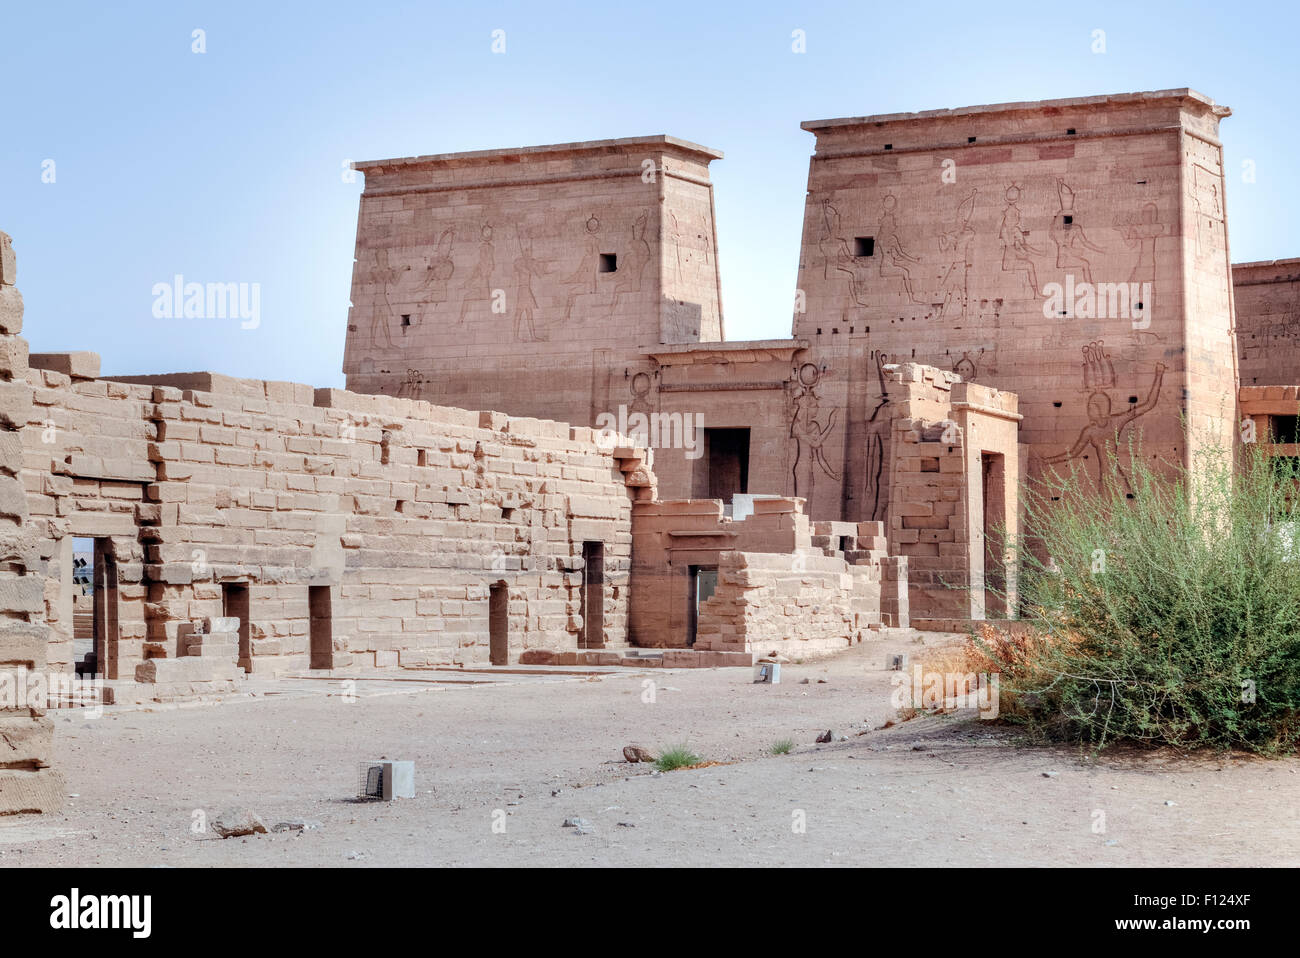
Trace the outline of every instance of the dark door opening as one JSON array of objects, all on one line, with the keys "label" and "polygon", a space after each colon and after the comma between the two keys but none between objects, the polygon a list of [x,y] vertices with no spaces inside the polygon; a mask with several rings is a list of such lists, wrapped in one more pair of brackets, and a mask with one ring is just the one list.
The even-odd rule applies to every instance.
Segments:
[{"label": "dark door opening", "polygon": [[332,602],[332,589],[327,586],[309,586],[308,590],[310,650],[310,659],[309,668],[314,669],[331,669],[333,665]]},{"label": "dark door opening", "polygon": [[239,640],[238,665],[248,673],[252,672],[250,613],[251,607],[249,583],[222,583],[223,616],[239,618],[238,632]]},{"label": "dark door opening", "polygon": [[580,599],[581,605],[582,626],[579,637],[579,647],[584,648],[604,648],[604,548],[601,542],[587,541],[582,544],[584,565]]},{"label": "dark door opening", "polygon": [[707,469],[707,498],[729,501],[736,493],[747,493],[750,449],[750,430],[746,428],[705,428],[704,433]]},{"label": "dark door opening", "polygon": [[687,646],[692,647],[696,644],[700,606],[710,598],[716,590],[718,573],[716,567],[691,565],[689,571],[688,616]]},{"label": "dark door opening", "polygon": [[89,575],[93,592],[91,621],[93,660],[86,665],[93,665],[94,672],[109,678],[117,678],[117,644],[119,637],[117,572],[110,539],[105,538],[95,538],[91,551],[91,567]]},{"label": "dark door opening", "polygon": [[491,585],[489,589],[489,643],[490,665],[507,665],[509,661],[508,606],[508,590],[505,582],[501,581]]},{"label": "dark door opening", "polygon": [[1008,615],[1006,597],[1007,577],[1005,544],[1004,540],[1006,516],[1005,462],[1004,455],[984,452],[981,457],[984,515],[984,589],[986,618],[1002,618]]}]

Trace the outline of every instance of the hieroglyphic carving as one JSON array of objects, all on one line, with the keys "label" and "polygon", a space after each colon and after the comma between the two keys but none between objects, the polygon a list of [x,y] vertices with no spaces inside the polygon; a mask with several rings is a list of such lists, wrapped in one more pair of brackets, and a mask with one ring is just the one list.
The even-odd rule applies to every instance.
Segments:
[{"label": "hieroglyphic carving", "polygon": [[832,271],[842,269],[846,262],[850,264],[853,258],[848,249],[847,242],[842,234],[840,214],[827,197],[821,200],[822,212],[819,236],[817,245],[823,259],[823,279],[829,280],[833,278]]},{"label": "hieroglyphic carving", "polygon": [[1194,164],[1192,181],[1194,213],[1196,222],[1195,247],[1197,259],[1206,259],[1222,250],[1224,214],[1220,195],[1220,175],[1198,164]]},{"label": "hieroglyphic carving", "polygon": [[581,260],[574,272],[564,282],[571,287],[566,303],[565,322],[571,321],[574,307],[580,295],[596,293],[598,286],[601,222],[593,212],[584,223],[583,244],[584,248]]},{"label": "hieroglyphic carving", "polygon": [[452,256],[456,231],[453,226],[443,230],[435,245],[422,279],[419,284],[419,288],[427,293],[422,304],[432,311],[447,299],[448,283],[455,271],[455,265]]},{"label": "hieroglyphic carving", "polygon": [[890,358],[883,352],[873,351],[871,358],[875,365],[879,392],[878,401],[866,421],[867,433],[865,457],[864,501],[867,507],[865,521],[883,521],[885,505],[882,482],[885,458],[885,444],[890,426],[890,417],[884,414],[884,409],[890,402],[885,367]]},{"label": "hieroglyphic carving", "polygon": [[1031,257],[1044,252],[1028,243],[1029,231],[1022,228],[1022,218],[1018,203],[1022,194],[1021,188],[1013,183],[1005,191],[1006,204],[999,225],[999,241],[1002,248],[1002,272],[1024,273],[1032,295],[1037,296],[1040,292],[1035,265]]},{"label": "hieroglyphic carving", "polygon": [[[654,251],[650,241],[651,233],[649,229],[651,210],[642,210],[630,226],[630,240],[619,248],[608,300],[604,305],[612,312],[618,305],[620,297],[642,292],[645,269],[654,259]],[[585,220],[583,237],[584,251],[578,267],[564,282],[570,287],[566,301],[565,322],[571,321],[579,297],[597,295],[600,291],[600,281],[602,244],[610,242],[600,219],[593,213]]]},{"label": "hieroglyphic carving", "polygon": [[794,496],[800,495],[799,482],[799,465],[807,453],[809,480],[807,486],[806,496],[811,502],[817,468],[838,482],[839,476],[826,460],[823,445],[834,427],[839,408],[832,409],[825,422],[819,422],[820,394],[819,382],[822,372],[815,363],[804,363],[796,369],[791,382],[790,392],[793,408],[790,424],[790,437],[795,440],[795,453],[792,469]]},{"label": "hieroglyphic carving", "polygon": [[[1114,402],[1106,389],[1114,386],[1116,379],[1114,367],[1101,341],[1083,347],[1084,360],[1082,366],[1084,391],[1090,393],[1086,405],[1089,422],[1083,427],[1071,448],[1059,454],[1042,458],[1042,463],[1050,465],[1080,458],[1090,449],[1096,455],[1099,471],[1099,482],[1110,491],[1133,493],[1119,455],[1123,430],[1132,422],[1154,409],[1158,403],[1165,367],[1163,363],[1156,364],[1152,383],[1145,401],[1130,404],[1130,408],[1122,412],[1112,412]],[[1115,489],[1110,468],[1112,460],[1125,488]]]},{"label": "hieroglyphic carving", "polygon": [[532,286],[533,278],[545,275],[547,267],[532,256],[532,241],[529,237],[527,248],[517,234],[516,238],[520,253],[511,264],[515,290],[514,303],[514,335],[517,341],[545,341],[547,337],[546,333],[538,334],[534,324],[534,312],[538,306]]},{"label": "hieroglyphic carving", "polygon": [[1159,213],[1155,202],[1147,202],[1143,207],[1137,219],[1121,225],[1117,222],[1114,228],[1120,232],[1129,248],[1139,250],[1138,257],[1129,276],[1129,283],[1151,283],[1153,290],[1156,274],[1156,239],[1165,233],[1165,227],[1159,223]]},{"label": "hieroglyphic carving", "polygon": [[939,235],[939,252],[949,254],[951,261],[941,281],[940,289],[943,299],[939,317],[946,320],[958,319],[966,321],[969,304],[969,280],[973,262],[974,241],[977,235],[971,223],[977,192],[973,189],[969,196],[960,202],[957,209],[952,229]]},{"label": "hieroglyphic carving", "polygon": [[882,215],[875,240],[876,244],[876,252],[879,258],[879,272],[882,277],[898,277],[902,279],[902,283],[908,299],[912,304],[923,304],[924,301],[917,298],[913,289],[911,270],[920,264],[920,260],[908,253],[901,241],[896,215],[898,200],[891,194],[887,194],[882,201]]},{"label": "hieroglyphic carving", "polygon": [[980,349],[973,357],[969,351],[964,351],[961,358],[953,364],[952,371],[961,376],[963,381],[970,382],[975,381],[978,374],[978,363],[985,351],[984,347]]},{"label": "hieroglyphic carving", "polygon": [[882,278],[899,278],[907,301],[912,304],[925,305],[924,301],[915,294],[912,272],[921,262],[909,252],[902,242],[897,221],[897,198],[888,193],[882,201],[882,214],[874,239],[875,247],[871,257],[855,255],[847,237],[843,234],[840,214],[827,198],[822,200],[822,217],[818,246],[823,258],[823,277],[830,280],[839,273],[845,278],[852,303],[862,307],[873,305],[873,299],[869,296],[873,259],[876,274]]},{"label": "hieroglyphic carving", "polygon": [[387,348],[392,348],[391,324],[395,314],[392,300],[397,284],[398,270],[390,265],[388,249],[380,248],[374,251],[375,262],[368,275],[368,281],[375,290],[374,301],[370,316],[370,335],[372,346],[379,347],[381,334]]},{"label": "hieroglyphic carving", "polygon": [[492,277],[495,267],[495,256],[494,233],[492,225],[485,222],[480,228],[479,258],[464,285],[458,324],[463,324],[471,303],[481,299],[490,302],[493,286]]},{"label": "hieroglyphic carving", "polygon": [[433,247],[432,253],[423,267],[397,261],[386,247],[374,250],[375,261],[366,278],[375,291],[370,322],[371,343],[378,348],[382,337],[382,345],[389,349],[394,349],[392,329],[398,325],[399,317],[405,317],[401,326],[408,326],[422,321],[447,299],[447,284],[455,271],[453,253],[455,227],[446,227]]},{"label": "hieroglyphic carving", "polygon": [[635,220],[631,229],[632,239],[624,258],[619,263],[617,272],[618,276],[615,286],[613,308],[617,308],[619,296],[623,294],[641,292],[642,276],[653,255],[651,247],[647,239],[649,212],[644,210]]},{"label": "hieroglyphic carving", "polygon": [[418,370],[409,367],[396,394],[397,398],[422,399],[424,380],[424,375]]},{"label": "hieroglyphic carving", "polygon": [[1056,184],[1061,206],[1053,217],[1052,237],[1057,249],[1056,266],[1067,271],[1078,270],[1086,283],[1093,283],[1090,260],[1083,255],[1084,251],[1104,253],[1103,249],[1088,239],[1075,206],[1076,193],[1059,177]]},{"label": "hieroglyphic carving", "polygon": [[1090,393],[1115,386],[1117,380],[1113,363],[1102,341],[1094,341],[1082,347],[1084,359],[1082,366],[1084,391]]}]

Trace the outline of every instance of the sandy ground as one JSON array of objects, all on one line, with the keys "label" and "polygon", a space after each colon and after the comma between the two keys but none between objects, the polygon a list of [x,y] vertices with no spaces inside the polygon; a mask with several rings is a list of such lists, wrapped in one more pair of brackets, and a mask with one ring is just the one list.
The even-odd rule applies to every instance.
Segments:
[{"label": "sandy ground", "polygon": [[[76,711],[53,712],[58,729],[56,759],[74,796],[61,814],[0,821],[0,865],[194,866],[573,865],[1082,865],[1300,865],[1300,761],[1228,756],[1188,759],[1161,753],[1114,753],[1093,761],[1073,750],[1024,746],[1011,731],[961,715],[924,717],[876,731],[894,716],[886,652],[926,655],[914,633],[896,634],[829,659],[783,666],[781,685],[753,685],[747,669],[620,671],[598,675],[418,673],[415,681],[362,680],[351,703],[336,682],[303,679],[263,685],[263,695],[212,705],[154,710],[108,709],[96,720]],[[357,803],[358,762],[379,756],[415,761],[417,798],[389,803]],[[230,805],[251,808],[268,824],[303,818],[320,824],[308,831],[226,839],[191,829],[200,811],[210,819]],[[621,747],[632,742],[654,750],[681,741],[717,766],[664,773],[622,761]],[[787,737],[799,743],[790,755],[771,756],[769,746]],[[811,744],[828,727],[849,740]],[[586,819],[584,828],[562,827],[566,817]]]}]

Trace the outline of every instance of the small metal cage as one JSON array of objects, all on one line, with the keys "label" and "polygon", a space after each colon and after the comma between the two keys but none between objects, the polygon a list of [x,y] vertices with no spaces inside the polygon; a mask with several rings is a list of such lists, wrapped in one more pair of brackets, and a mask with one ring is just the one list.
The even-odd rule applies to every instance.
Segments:
[{"label": "small metal cage", "polygon": [[384,799],[384,765],[362,761],[359,767],[358,791],[357,796],[359,801],[376,801]]}]

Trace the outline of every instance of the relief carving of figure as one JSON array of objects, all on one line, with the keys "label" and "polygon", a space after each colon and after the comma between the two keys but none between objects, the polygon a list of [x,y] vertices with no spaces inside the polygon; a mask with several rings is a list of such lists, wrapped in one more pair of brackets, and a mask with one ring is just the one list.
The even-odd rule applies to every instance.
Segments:
[{"label": "relief carving of figure", "polygon": [[371,314],[370,331],[371,341],[374,346],[379,347],[381,334],[387,348],[392,348],[391,325],[396,314],[393,299],[395,295],[399,277],[408,267],[396,268],[390,265],[388,250],[384,248],[374,250],[375,265],[370,272],[370,280],[376,291],[374,307]]},{"label": "relief carving of figure", "polygon": [[474,268],[465,282],[458,323],[463,325],[470,303],[480,299],[490,301],[492,293],[492,277],[495,267],[495,249],[493,239],[493,227],[485,222],[480,229],[479,257]]},{"label": "relief carving of figure", "polygon": [[396,394],[397,398],[422,399],[423,376],[421,372],[409,367]]},{"label": "relief carving of figure", "polygon": [[631,231],[632,239],[625,258],[619,258],[613,306],[616,307],[620,294],[640,292],[645,267],[652,261],[652,250],[646,237],[649,218],[649,211],[643,211],[634,222]]},{"label": "relief carving of figure", "polygon": [[1005,192],[1006,205],[999,226],[999,241],[1002,248],[1002,272],[1024,273],[1032,295],[1037,296],[1040,292],[1034,263],[1031,257],[1042,255],[1043,251],[1028,243],[1028,231],[1022,228],[1021,212],[1017,204],[1022,194],[1021,188],[1012,183]]},{"label": "relief carving of figure", "polygon": [[815,478],[815,466],[832,479],[838,481],[839,477],[826,460],[823,445],[834,426],[839,409],[832,409],[824,424],[818,421],[820,402],[818,382],[822,373],[814,363],[804,363],[797,371],[791,390],[794,407],[790,428],[790,435],[796,442],[796,452],[792,468],[794,495],[799,496],[799,465],[806,452],[809,462],[809,485],[807,496],[811,499]]},{"label": "relief carving of figure", "polygon": [[881,415],[890,401],[884,368],[890,359],[884,352],[873,352],[879,391],[879,400],[867,420],[867,440],[864,491],[865,504],[868,510],[866,517],[867,521],[879,521],[884,519],[882,476],[884,471],[886,434],[891,424],[890,416]]},{"label": "relief carving of figure", "polygon": [[[1084,388],[1093,390],[1087,401],[1087,414],[1089,420],[1070,449],[1060,454],[1043,458],[1042,462],[1050,465],[1080,458],[1091,448],[1098,461],[1100,483],[1111,493],[1133,492],[1120,462],[1119,453],[1123,430],[1131,423],[1157,406],[1166,365],[1156,363],[1152,384],[1144,401],[1132,404],[1124,412],[1113,412],[1112,396],[1101,387],[1114,385],[1114,369],[1100,342],[1084,347]],[[1126,489],[1115,489],[1109,463],[1115,460],[1117,472]]]},{"label": "relief carving of figure", "polygon": [[973,254],[976,232],[970,224],[973,213],[977,191],[972,190],[971,194],[959,204],[952,229],[939,235],[940,252],[949,254],[951,261],[941,281],[943,303],[940,313],[940,319],[966,319],[969,302],[969,277],[973,264]]},{"label": "relief carving of figure", "polygon": [[911,269],[919,264],[920,260],[908,253],[902,244],[896,219],[897,199],[891,194],[887,194],[882,203],[883,211],[876,239],[876,253],[879,257],[879,272],[882,277],[900,277],[910,303],[921,304],[913,292]]},{"label": "relief carving of figure", "polygon": [[419,288],[427,294],[424,300],[425,304],[435,310],[437,306],[446,301],[448,282],[456,269],[452,256],[455,233],[455,227],[449,227],[442,232],[429,259]]},{"label": "relief carving of figure", "polygon": [[1156,275],[1156,239],[1165,233],[1165,227],[1159,223],[1158,209],[1155,203],[1148,203],[1143,206],[1139,219],[1124,226],[1116,225],[1116,229],[1121,233],[1129,249],[1139,249],[1138,258],[1129,277],[1129,284],[1146,282],[1154,284]]},{"label": "relief carving of figure", "polygon": [[519,245],[519,254],[512,263],[512,271],[515,289],[514,306],[514,334],[517,341],[543,341],[547,338],[545,334],[539,336],[534,325],[534,311],[538,308],[532,285],[533,278],[545,275],[546,267],[532,256],[531,238],[526,249],[521,241]]},{"label": "relief carving of figure", "polygon": [[1093,283],[1090,260],[1082,254],[1086,251],[1105,253],[1102,249],[1088,239],[1075,207],[1076,194],[1062,179],[1057,178],[1057,188],[1061,206],[1053,217],[1052,238],[1057,248],[1056,267],[1067,270],[1079,270],[1084,282]]},{"label": "relief carving of figure", "polygon": [[823,260],[823,278],[827,280],[832,279],[832,270],[843,270],[846,262],[851,266],[853,258],[842,235],[840,215],[828,197],[821,200],[822,208],[822,219],[818,244]]},{"label": "relief carving of figure", "polygon": [[566,304],[565,321],[570,321],[578,296],[596,293],[600,261],[601,222],[593,213],[585,222],[583,235],[584,251],[578,267],[565,281],[571,288]]}]

